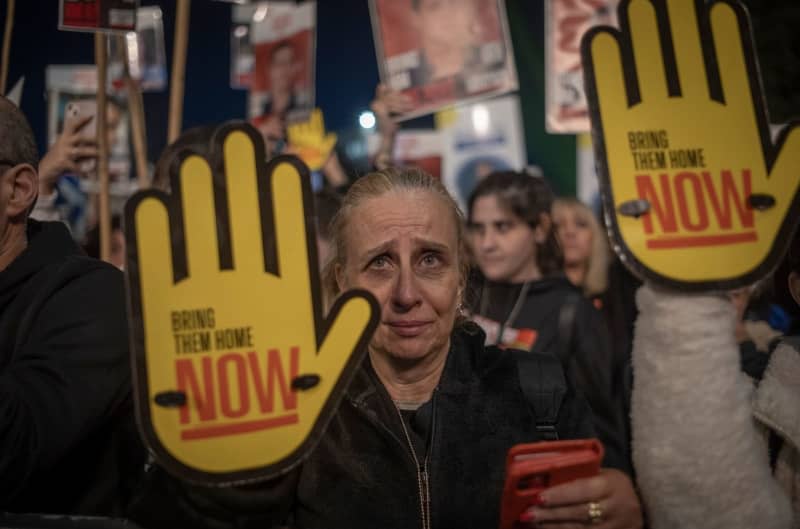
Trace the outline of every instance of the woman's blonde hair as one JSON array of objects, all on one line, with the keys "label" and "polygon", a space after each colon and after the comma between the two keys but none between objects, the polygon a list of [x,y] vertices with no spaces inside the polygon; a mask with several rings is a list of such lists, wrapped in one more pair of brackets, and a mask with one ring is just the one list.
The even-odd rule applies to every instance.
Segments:
[{"label": "woman's blonde hair", "polygon": [[336,279],[336,267],[346,265],[346,238],[347,228],[354,210],[368,200],[393,192],[397,193],[423,191],[439,197],[448,209],[457,231],[459,268],[462,288],[466,281],[469,267],[463,233],[463,215],[457,203],[439,180],[416,168],[399,168],[391,167],[364,175],[352,185],[342,200],[341,207],[333,218],[329,227],[332,248],[330,258],[323,268],[322,277],[323,294],[327,305],[331,304],[341,292]]},{"label": "woman's blonde hair", "polygon": [[583,283],[581,287],[587,296],[592,296],[600,294],[606,290],[608,283],[608,270],[610,259],[610,252],[605,233],[597,218],[588,206],[576,198],[570,197],[556,199],[553,205],[553,217],[555,221],[557,210],[562,208],[573,211],[578,217],[586,221],[590,227],[592,234],[592,246]]}]

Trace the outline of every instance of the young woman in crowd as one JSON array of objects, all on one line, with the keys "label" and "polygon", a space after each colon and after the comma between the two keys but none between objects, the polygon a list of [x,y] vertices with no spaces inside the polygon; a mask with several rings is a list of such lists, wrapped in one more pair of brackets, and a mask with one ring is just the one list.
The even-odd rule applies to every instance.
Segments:
[{"label": "young woman in crowd", "polygon": [[550,215],[554,196],[544,179],[517,172],[498,172],[490,175],[475,188],[468,202],[468,229],[472,252],[479,271],[472,284],[472,319],[485,330],[487,344],[530,351],[555,353],[560,357],[577,389],[587,397],[595,416],[595,427],[606,448],[606,464],[630,471],[628,444],[621,396],[613,386],[615,366],[603,317],[563,273],[563,260]]},{"label": "young woman in crowd", "polygon": [[605,292],[608,282],[609,250],[603,230],[593,212],[577,198],[561,198],[554,201],[552,213],[557,235],[563,254],[565,274],[572,283],[583,290],[587,297],[596,299]]},{"label": "young woman in crowd", "polygon": [[554,201],[552,212],[557,234],[563,253],[565,275],[573,284],[581,289],[584,294],[603,315],[609,335],[613,338],[611,344],[613,369],[612,386],[622,394],[623,414],[627,430],[629,430],[629,412],[632,377],[630,366],[630,355],[636,310],[635,305],[635,290],[642,284],[617,260],[610,262],[611,252],[604,229],[591,209],[577,198],[560,198]]},{"label": "young woman in crowd", "polygon": [[[329,300],[348,288],[363,288],[375,295],[381,310],[380,323],[369,344],[367,358],[348,389],[323,438],[300,468],[275,482],[238,488],[191,487],[152,473],[149,491],[151,503],[140,502],[136,519],[144,527],[269,527],[285,523],[298,528],[371,527],[392,528],[439,528],[468,527],[493,529],[498,526],[507,451],[515,444],[541,439],[532,410],[521,386],[515,354],[485,346],[482,334],[474,326],[465,328],[461,308],[467,277],[466,249],[462,238],[462,219],[458,207],[439,181],[417,170],[388,170],[364,176],[351,186],[331,227],[332,255],[323,278]],[[571,527],[600,522],[607,528],[641,528],[642,520],[638,499],[628,476],[617,469],[603,469],[599,475],[547,489],[538,497],[538,506],[525,515],[531,526],[539,522],[569,522]],[[582,398],[569,387],[555,426],[561,440],[594,436],[589,410]]]}]

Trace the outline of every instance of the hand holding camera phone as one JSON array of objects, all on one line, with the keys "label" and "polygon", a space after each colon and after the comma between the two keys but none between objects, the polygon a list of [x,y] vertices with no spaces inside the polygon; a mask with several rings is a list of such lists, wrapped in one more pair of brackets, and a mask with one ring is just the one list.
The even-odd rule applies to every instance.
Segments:
[{"label": "hand holding camera phone", "polygon": [[596,439],[558,441],[516,445],[509,450],[506,462],[506,477],[501,506],[501,529],[515,529],[521,526],[519,520],[522,513],[534,504],[536,496],[541,492],[550,487],[582,478],[592,477],[599,473],[604,451],[602,444]]},{"label": "hand holding camera phone", "polygon": [[[70,131],[77,133],[82,143],[94,145],[96,141],[97,127],[96,123],[97,107],[96,99],[81,99],[67,103],[65,110],[64,130],[63,133]],[[76,161],[79,170],[84,174],[92,172],[96,169],[97,162],[96,155],[81,158]],[[83,124],[73,130],[77,123]]]}]

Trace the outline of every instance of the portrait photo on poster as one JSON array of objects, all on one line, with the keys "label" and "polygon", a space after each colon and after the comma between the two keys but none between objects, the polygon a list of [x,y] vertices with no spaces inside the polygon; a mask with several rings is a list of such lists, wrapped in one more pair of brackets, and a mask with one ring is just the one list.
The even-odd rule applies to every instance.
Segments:
[{"label": "portrait photo on poster", "polygon": [[377,59],[382,82],[412,99],[413,109],[399,118],[406,119],[434,112],[446,106],[515,90],[517,86],[516,68],[508,27],[505,0],[370,0],[370,9]]},{"label": "portrait photo on poster", "polygon": [[285,122],[297,114],[306,115],[314,106],[316,26],[316,2],[307,2],[300,4],[269,4],[269,8],[263,12],[255,11],[250,29],[250,39],[255,55],[254,74],[251,80],[248,117],[252,119],[266,120],[272,118]]}]

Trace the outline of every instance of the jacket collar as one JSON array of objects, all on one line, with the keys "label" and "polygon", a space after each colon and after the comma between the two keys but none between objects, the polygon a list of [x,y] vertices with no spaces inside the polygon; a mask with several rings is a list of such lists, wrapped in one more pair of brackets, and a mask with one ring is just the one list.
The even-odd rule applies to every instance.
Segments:
[{"label": "jacket collar", "polygon": [[800,399],[800,337],[793,337],[784,340],[773,352],[768,366],[756,392],[753,407],[755,416],[762,422],[778,433],[796,449],[800,449],[800,408],[796,407]]},{"label": "jacket collar", "polygon": [[[476,372],[480,367],[478,363],[482,357],[481,353],[485,339],[485,334],[476,326],[468,324],[463,328],[456,329],[451,336],[451,345],[442,375],[436,390],[441,393],[454,395],[465,394],[468,390]],[[385,392],[375,372],[367,355],[349,388],[346,395],[349,400],[358,407],[363,406],[374,397]]]}]

